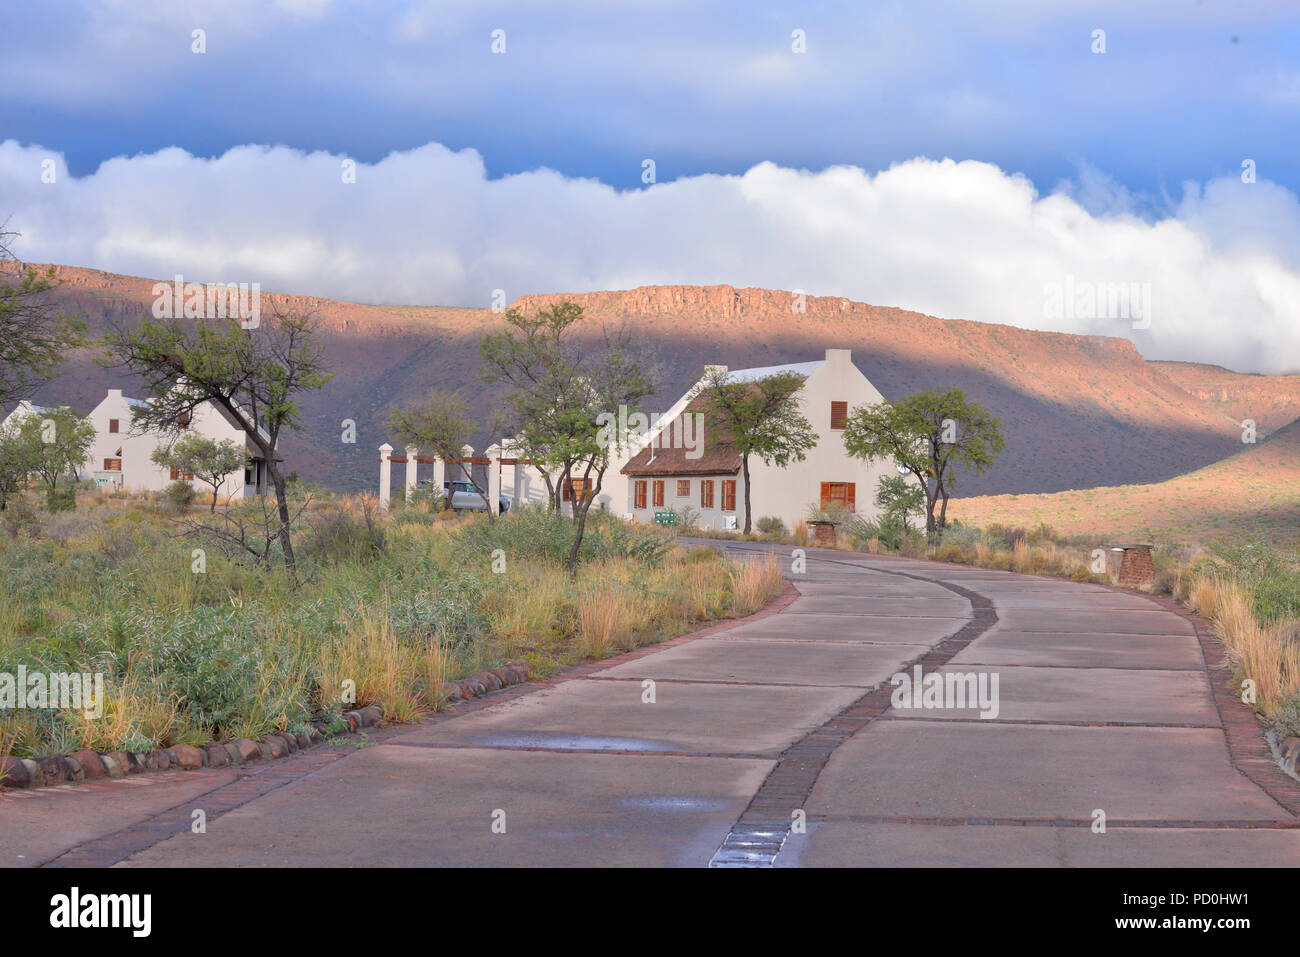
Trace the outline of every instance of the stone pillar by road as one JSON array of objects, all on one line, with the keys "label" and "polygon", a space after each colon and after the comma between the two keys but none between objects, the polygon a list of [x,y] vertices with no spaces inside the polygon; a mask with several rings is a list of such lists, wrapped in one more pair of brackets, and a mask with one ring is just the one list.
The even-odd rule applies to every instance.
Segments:
[{"label": "stone pillar by road", "polygon": [[414,446],[408,445],[405,450],[406,454],[405,495],[405,500],[409,502],[416,488],[418,464],[416,460],[418,449]]},{"label": "stone pillar by road", "polygon": [[382,509],[388,510],[391,496],[391,454],[394,448],[388,443],[384,443],[380,448],[380,468],[379,501]]}]

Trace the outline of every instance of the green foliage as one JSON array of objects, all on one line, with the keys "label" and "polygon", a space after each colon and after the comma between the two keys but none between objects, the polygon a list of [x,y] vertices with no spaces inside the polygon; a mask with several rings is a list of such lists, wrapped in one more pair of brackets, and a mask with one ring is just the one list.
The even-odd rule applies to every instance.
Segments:
[{"label": "green foliage", "polygon": [[360,517],[342,509],[333,508],[320,511],[309,520],[310,536],[304,547],[305,556],[317,561],[332,564],[348,562],[368,563],[386,550],[386,533],[373,512],[366,511]]},{"label": "green foliage", "polygon": [[[479,375],[482,382],[507,386],[506,410],[497,424],[517,436],[518,451],[559,473],[561,492],[565,480],[586,479],[598,491],[614,450],[626,447],[629,440],[628,420],[656,388],[649,360],[636,354],[629,330],[602,328],[600,342],[580,342],[571,335],[584,319],[582,307],[567,300],[528,316],[513,308],[504,312],[504,327],[483,337],[479,350],[484,363]],[[575,496],[572,507],[576,528],[566,563],[571,576],[576,576],[588,516],[595,494]]]},{"label": "green foliage", "polygon": [[76,509],[76,490],[72,486],[46,489],[46,509],[53,513],[59,512],[72,511]]},{"label": "green foliage", "polygon": [[[556,512],[537,505],[522,505],[505,520],[493,523],[478,518],[466,525],[458,534],[462,554],[476,554],[486,565],[493,550],[502,548],[508,561],[540,560],[560,564],[566,564],[576,536],[574,523]],[[651,567],[657,566],[672,545],[671,537],[655,528],[623,521],[605,512],[591,512],[579,553],[582,561],[606,558],[626,557]]]},{"label": "green foliage", "polygon": [[970,401],[960,389],[945,391],[921,391],[895,402],[856,407],[849,412],[843,435],[846,451],[862,459],[890,459],[913,475],[925,492],[927,531],[933,539],[945,522],[942,515],[936,516],[936,505],[946,502],[957,485],[959,474],[966,469],[980,474],[988,470],[1005,445],[1000,422],[979,404]]},{"label": "green foliage", "polygon": [[689,505],[674,506],[670,509],[675,517],[675,525],[679,531],[689,531],[698,529],[700,514],[699,510]]},{"label": "green foliage", "polygon": [[909,481],[901,475],[886,475],[881,478],[875,498],[875,502],[881,509],[884,516],[893,524],[900,524],[907,529],[911,527],[911,516],[925,514],[925,490],[914,481]]},{"label": "green foliage", "polygon": [[193,475],[213,489],[211,507],[214,511],[220,489],[230,474],[243,469],[248,461],[248,454],[244,448],[227,438],[218,442],[194,432],[187,432],[169,446],[161,446],[153,451],[151,458],[154,463],[166,468],[174,468]]},{"label": "green foliage", "polygon": [[974,547],[981,539],[979,529],[957,522],[953,522],[944,528],[940,534],[939,543],[941,547],[954,546],[963,550]]},{"label": "green foliage", "polygon": [[82,466],[96,433],[93,426],[68,406],[24,416],[19,423],[16,444],[19,461],[37,475],[50,491],[57,489],[61,480],[73,481],[73,477]]},{"label": "green foliage", "polygon": [[1300,555],[1285,553],[1262,539],[1255,539],[1245,542],[1216,544],[1213,548],[1215,558],[1198,566],[1197,571],[1203,573],[1208,572],[1237,581],[1251,589],[1254,595],[1254,614],[1263,623],[1273,623],[1289,618],[1300,618]]},{"label": "green foliage", "polygon": [[[83,317],[69,317],[54,310],[47,294],[60,283],[51,265],[43,275],[31,266],[24,268],[17,283],[0,282],[0,408],[31,393],[42,382],[52,378],[70,350],[84,344],[86,327]],[[0,262],[14,261],[7,244],[14,233],[0,231]]]},{"label": "green foliage", "polygon": [[193,504],[197,498],[197,492],[189,482],[184,480],[178,480],[168,484],[164,490],[164,494],[169,504],[178,512],[183,512]]},{"label": "green foliage", "polygon": [[787,531],[783,522],[780,518],[772,516],[764,516],[757,519],[756,526],[759,532],[766,535],[779,536],[784,536]]}]

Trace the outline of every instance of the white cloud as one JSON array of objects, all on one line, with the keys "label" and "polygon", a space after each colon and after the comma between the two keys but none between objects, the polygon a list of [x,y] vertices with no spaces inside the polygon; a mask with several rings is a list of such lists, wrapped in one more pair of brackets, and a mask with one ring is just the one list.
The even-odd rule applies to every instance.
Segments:
[{"label": "white cloud", "polygon": [[[1137,216],[1127,195],[1090,170],[1076,200],[1065,186],[1041,196],[1029,180],[982,162],[914,159],[875,174],[843,165],[815,173],[761,163],[740,176],[698,175],[631,192],[541,169],[490,181],[478,154],[431,144],[358,167],[356,184],[342,182],[340,155],[247,145],[207,160],[176,149],[108,161],[89,177],[71,178],[57,153],[8,141],[0,145],[0,211],[22,235],[15,251],[30,261],[51,261],[146,276],[261,282],[264,289],[371,302],[486,306],[497,287],[511,298],[531,292],[574,292],[649,284],[701,283],[792,289],[914,309],[931,314],[1076,333],[1131,336],[1147,356],[1214,362],[1253,372],[1300,369],[1300,202],[1280,185],[1227,178],[1188,187],[1176,208],[1156,216]],[[1045,288],[1066,281],[1081,283],[1150,283],[1152,312],[1149,330],[1117,318],[1054,317],[1045,310]],[[57,160],[57,183],[41,183],[41,160]]]}]

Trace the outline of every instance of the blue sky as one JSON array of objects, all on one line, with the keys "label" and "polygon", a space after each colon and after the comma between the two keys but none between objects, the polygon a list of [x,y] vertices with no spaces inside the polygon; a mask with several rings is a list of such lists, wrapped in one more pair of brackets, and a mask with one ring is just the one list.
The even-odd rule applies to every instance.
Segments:
[{"label": "blue sky", "polygon": [[[740,173],[763,160],[814,170],[845,163],[875,171],[915,156],[985,160],[1049,186],[1091,163],[1136,193],[1159,196],[1188,179],[1202,181],[1236,171],[1247,156],[1270,178],[1295,191],[1300,182],[1300,15],[1293,4],[1182,0],[1152,3],[928,2],[770,4],[759,2],[390,2],[197,3],[126,1],[9,5],[0,39],[0,107],[4,137],[61,150],[75,175],[90,173],[105,159],[174,146],[207,157],[248,142],[345,153],[367,162],[432,141],[480,152],[491,177],[542,166],[624,187],[639,185],[642,159],[655,158],[660,181],[702,173]],[[191,53],[193,28],[206,30],[207,53]],[[505,30],[506,55],[490,52],[494,29]],[[1092,30],[1106,30],[1106,53],[1092,53]],[[791,53],[795,29],[805,31],[807,53]]]},{"label": "blue sky", "polygon": [[[619,0],[509,3],[312,0],[109,0],[33,5],[7,1],[0,30],[0,216],[22,234],[14,251],[24,257],[144,275],[261,282],[264,288],[375,302],[487,305],[495,292],[581,291],[655,283],[733,283],[848,297],[950,316],[1073,332],[1130,336],[1148,356],[1221,361],[1257,371],[1300,368],[1300,16],[1293,4],[1226,0],[738,3]],[[1046,290],[1067,284],[1149,283],[1155,322],[1129,324],[1045,308]],[[358,163],[354,184],[340,183],[340,165]],[[656,183],[643,183],[644,161],[654,160]],[[496,30],[504,31],[505,53],[492,52]],[[193,53],[195,29],[203,31],[205,53]]]}]

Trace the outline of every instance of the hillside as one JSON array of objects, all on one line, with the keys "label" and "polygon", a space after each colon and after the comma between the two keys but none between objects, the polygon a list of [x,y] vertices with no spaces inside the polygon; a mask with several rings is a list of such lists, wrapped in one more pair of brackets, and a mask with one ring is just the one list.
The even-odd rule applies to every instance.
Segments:
[{"label": "hillside", "polygon": [[[652,286],[617,292],[524,297],[516,303],[527,311],[560,298],[574,299],[598,320],[623,323],[661,354],[665,385],[649,408],[665,410],[709,362],[741,367],[816,359],[829,347],[850,347],[859,367],[888,398],[926,387],[961,387],[1005,422],[1009,448],[990,474],[963,482],[962,493],[1033,492],[1161,480],[1210,464],[1239,448],[1235,400],[1206,397],[1176,364],[1147,362],[1126,339],[1067,335],[929,316],[830,297],[808,297],[803,314],[793,312],[789,292],[729,287]],[[352,490],[375,487],[377,446],[389,438],[383,426],[384,409],[434,386],[464,389],[475,415],[485,422],[498,396],[476,383],[478,337],[499,320],[489,309],[373,306],[315,298],[263,294],[263,307],[310,311],[319,317],[325,358],[338,375],[323,391],[304,400],[305,433],[291,438],[285,448],[290,467],[307,477]],[[60,305],[86,314],[95,333],[111,322],[130,322],[150,308],[152,281],[75,267],[58,267]],[[112,384],[133,390],[132,381],[95,365],[88,350],[74,355],[59,378],[42,389],[36,399],[88,408]],[[357,445],[340,442],[344,419],[358,423]],[[1237,377],[1257,388],[1279,377]],[[1221,385],[1230,395],[1238,386],[1234,380]],[[1275,393],[1293,396],[1285,382]],[[479,448],[491,440],[485,433],[475,443]]]},{"label": "hillside", "polygon": [[1179,362],[1152,362],[1154,366],[1181,387],[1197,398],[1207,402],[1234,420],[1254,419],[1260,432],[1266,435],[1285,426],[1300,416],[1300,374],[1282,375],[1266,375],[1237,373],[1219,366]]},{"label": "hillside", "polygon": [[1270,541],[1300,544],[1300,419],[1228,458],[1165,482],[1032,495],[1001,495],[952,500],[949,515],[967,523],[982,526],[992,522],[1029,526],[1044,522],[1063,534],[1106,535],[1118,540],[1150,540],[1154,535],[1188,543],[1257,534]]}]

